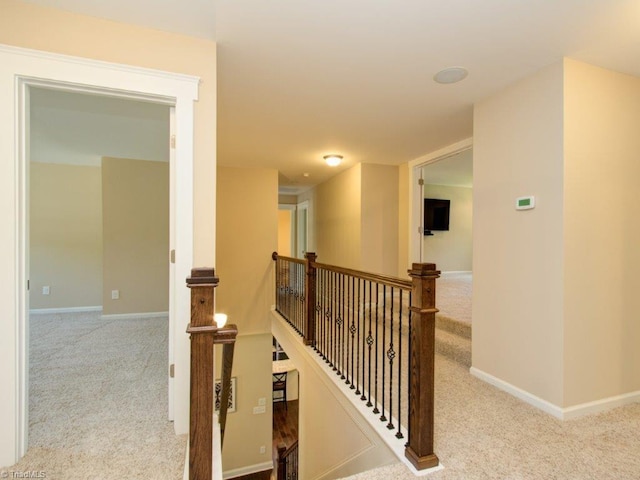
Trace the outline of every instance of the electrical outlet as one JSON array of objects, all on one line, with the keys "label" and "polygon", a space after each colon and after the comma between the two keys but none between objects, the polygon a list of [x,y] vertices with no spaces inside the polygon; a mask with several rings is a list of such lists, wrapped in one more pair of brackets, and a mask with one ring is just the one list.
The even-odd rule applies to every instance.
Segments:
[{"label": "electrical outlet", "polygon": [[266,407],[264,406],[255,406],[257,407],[253,407],[253,414],[264,414],[266,411]]},{"label": "electrical outlet", "polygon": [[42,294],[45,295],[50,295],[50,286],[43,286],[42,289]]},{"label": "electrical outlet", "polygon": [[258,400],[258,405],[261,406],[265,406],[266,404],[266,398],[264,397],[260,397]]},{"label": "electrical outlet", "polygon": [[111,293],[111,299],[114,300],[120,299],[119,298],[119,290],[112,290]]},{"label": "electrical outlet", "polygon": [[261,445],[259,450],[260,454],[265,454],[266,452],[266,447]]}]

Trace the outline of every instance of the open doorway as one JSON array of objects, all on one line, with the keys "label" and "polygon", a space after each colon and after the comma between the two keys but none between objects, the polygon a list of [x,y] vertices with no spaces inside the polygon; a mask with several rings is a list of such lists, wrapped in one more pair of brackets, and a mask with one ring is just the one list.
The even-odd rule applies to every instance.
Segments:
[{"label": "open doorway", "polygon": [[282,256],[297,258],[302,259],[308,250],[309,236],[309,201],[305,201],[295,204],[279,204],[278,211],[278,253]]},{"label": "open doorway", "polygon": [[71,450],[75,453],[97,449],[103,452],[126,446],[130,425],[136,424],[136,430],[149,429],[147,437],[175,444],[172,426],[167,422],[168,392],[170,181],[170,105],[30,86],[29,91],[29,162],[28,175],[29,231],[28,256],[30,285],[28,325],[29,337],[29,421],[30,454],[46,447],[50,452]]},{"label": "open doorway", "polygon": [[175,107],[176,137],[183,139],[175,144],[175,168],[171,169],[172,194],[171,199],[173,218],[171,223],[172,241],[177,253],[171,282],[170,301],[170,323],[174,319],[173,340],[169,342],[175,364],[174,427],[176,434],[188,432],[188,383],[189,341],[184,331],[188,322],[190,298],[182,280],[188,276],[193,265],[193,161],[194,101],[198,95],[198,78],[190,76],[37,51],[5,46],[0,53],[3,68],[0,72],[0,95],[16,107],[0,110],[0,133],[5,141],[0,142],[0,150],[7,161],[0,164],[0,203],[5,229],[0,238],[0,244],[7,253],[2,271],[2,282],[5,287],[1,293],[0,312],[7,321],[0,324],[0,336],[4,341],[0,354],[3,365],[0,381],[7,394],[0,402],[0,423],[11,427],[0,432],[0,441],[5,447],[0,453],[0,463],[10,465],[26,453],[28,442],[28,310],[28,190],[28,89],[34,86],[149,101]]},{"label": "open doorway", "polygon": [[471,366],[472,308],[472,272],[473,230],[472,226],[473,202],[473,153],[471,142],[468,141],[413,164],[412,226],[411,233],[412,258],[419,262],[434,263],[441,274],[436,284],[436,306],[439,311],[436,315],[437,352],[458,361],[467,367]]}]

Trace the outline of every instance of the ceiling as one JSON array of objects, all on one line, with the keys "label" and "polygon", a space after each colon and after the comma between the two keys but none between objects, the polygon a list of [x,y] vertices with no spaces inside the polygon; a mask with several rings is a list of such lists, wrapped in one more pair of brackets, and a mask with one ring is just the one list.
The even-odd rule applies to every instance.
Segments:
[{"label": "ceiling", "polygon": [[[299,190],[320,182],[358,162],[396,164],[410,161],[472,135],[472,105],[565,56],[640,77],[640,0],[402,0],[306,0],[135,0],[28,0],[35,3],[124,22],[213,39],[218,43],[218,162],[222,165],[271,167],[279,169],[281,186]],[[432,79],[436,71],[449,66],[464,66],[470,75],[460,83],[449,85],[436,84]],[[332,169],[323,164],[322,155],[335,152],[345,157],[342,166]]]}]

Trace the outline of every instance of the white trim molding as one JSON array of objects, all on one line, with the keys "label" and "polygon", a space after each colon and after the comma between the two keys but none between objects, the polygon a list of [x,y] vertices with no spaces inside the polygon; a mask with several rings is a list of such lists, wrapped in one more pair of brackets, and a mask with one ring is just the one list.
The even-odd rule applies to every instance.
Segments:
[{"label": "white trim molding", "polygon": [[97,312],[102,311],[103,306],[82,306],[78,307],[72,307],[50,308],[30,309],[29,313],[33,315],[34,314],[44,314],[67,313]]},{"label": "white trim molding", "polygon": [[634,403],[640,403],[640,391],[636,391],[630,393],[619,395],[577,405],[570,407],[563,408],[563,419],[567,420],[598,413]]},{"label": "white trim molding", "polygon": [[640,391],[633,392],[621,395],[606,398],[595,401],[564,408],[558,406],[536,396],[507,382],[474,367],[470,367],[470,374],[479,379],[486,382],[539,409],[561,420],[568,420],[587,415],[603,412],[615,408],[631,404],[640,402]]},{"label": "white trim molding", "polygon": [[102,315],[101,318],[103,320],[122,320],[150,318],[163,317],[169,317],[169,311],[164,311],[162,312],[148,312],[134,313],[114,314],[110,314]]},{"label": "white trim molding", "polygon": [[265,462],[248,466],[230,470],[223,471],[223,479],[230,479],[243,476],[261,472],[274,469],[274,465],[272,461],[268,461],[270,462]]},{"label": "white trim molding", "polygon": [[181,283],[173,292],[172,304],[176,313],[171,316],[169,340],[174,346],[175,379],[174,428],[177,434],[188,432],[189,342],[184,332],[189,321],[190,295],[183,282],[190,274],[193,261],[193,177],[194,102],[198,99],[199,77],[9,46],[0,44],[0,102],[5,108],[0,109],[0,158],[7,160],[0,163],[0,210],[4,227],[0,233],[0,248],[7,253],[0,263],[0,315],[7,320],[0,325],[0,383],[7,394],[0,399],[0,424],[7,426],[0,434],[0,465],[13,465],[25,454],[28,443],[28,294],[26,289],[28,277],[28,112],[29,88],[35,86],[116,97],[150,101],[175,107],[177,141],[175,151],[175,176],[174,221],[176,258],[174,281]]}]

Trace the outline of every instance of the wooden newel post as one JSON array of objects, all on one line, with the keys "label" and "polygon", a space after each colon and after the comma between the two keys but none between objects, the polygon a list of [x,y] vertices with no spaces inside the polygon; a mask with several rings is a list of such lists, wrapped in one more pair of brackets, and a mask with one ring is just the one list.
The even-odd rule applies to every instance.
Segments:
[{"label": "wooden newel post", "polygon": [[408,272],[412,280],[412,322],[409,379],[409,440],[404,454],[418,470],[434,467],[439,464],[439,460],[434,451],[434,366],[435,344],[435,315],[438,310],[435,307],[436,280],[439,276],[440,272],[436,270],[436,264],[414,263]]},{"label": "wooden newel post", "polygon": [[306,263],[305,268],[306,272],[305,293],[305,314],[306,312],[305,324],[304,341],[305,345],[314,346],[316,341],[316,333],[315,329],[316,315],[316,272],[315,263],[317,256],[315,252],[306,252],[305,255]]},{"label": "wooden newel post", "polygon": [[208,480],[212,478],[213,412],[214,341],[217,330],[213,317],[214,311],[214,289],[217,285],[218,281],[213,268],[197,268],[191,270],[191,276],[187,280],[187,285],[191,290],[191,321],[187,328],[191,341],[190,412],[189,453],[189,480]]}]

